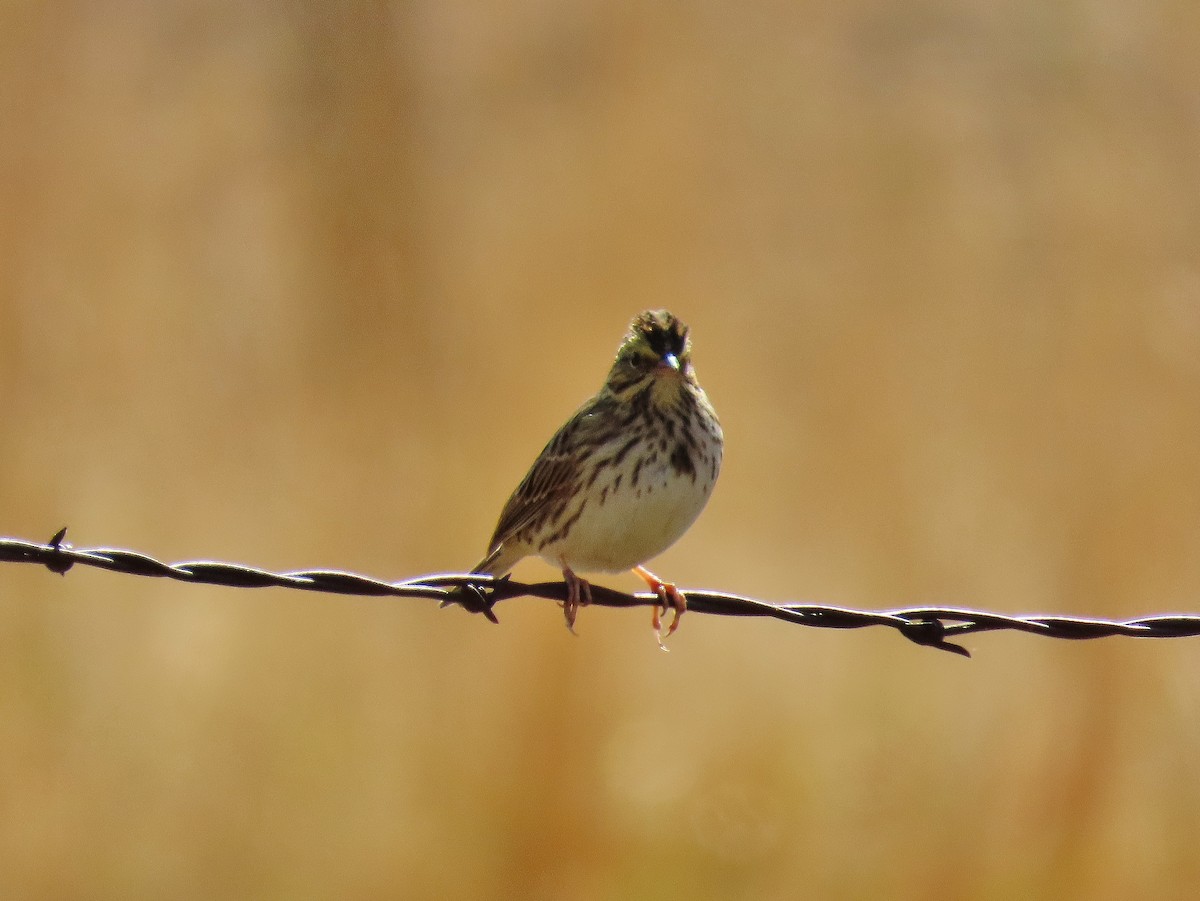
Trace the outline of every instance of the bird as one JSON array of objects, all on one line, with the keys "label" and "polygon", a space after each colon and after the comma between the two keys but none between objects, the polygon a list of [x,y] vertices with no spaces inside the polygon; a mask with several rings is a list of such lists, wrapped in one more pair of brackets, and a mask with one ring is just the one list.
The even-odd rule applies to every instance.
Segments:
[{"label": "bird", "polygon": [[717,415],[695,374],[688,326],[667,310],[647,310],[633,318],[601,389],[574,412],[548,442],[503,508],[484,557],[472,572],[504,578],[518,561],[535,555],[561,570],[568,591],[563,607],[567,627],[573,632],[579,606],[591,603],[591,585],[577,573],[618,573],[633,570],[658,597],[651,620],[657,642],[663,647],[659,612],[674,611],[667,635],[674,633],[687,606],[684,593],[643,566],[675,543],[694,523],[709,499],[722,465],[724,437]]}]

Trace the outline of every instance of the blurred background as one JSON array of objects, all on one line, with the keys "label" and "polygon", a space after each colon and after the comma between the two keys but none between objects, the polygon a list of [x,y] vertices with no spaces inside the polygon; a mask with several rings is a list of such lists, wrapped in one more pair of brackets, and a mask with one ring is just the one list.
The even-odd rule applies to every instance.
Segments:
[{"label": "blurred background", "polygon": [[[0,534],[43,540],[65,524],[75,544],[130,547],[167,560],[222,559],[281,569],[339,567],[391,579],[470,567],[481,555],[502,503],[550,434],[600,384],[631,315],[667,306],[692,325],[697,370],[727,431],[726,467],[707,512],[653,568],[680,583],[772,599],[879,608],[928,603],[1121,617],[1200,609],[1200,10],[1192,2],[698,2],[642,6],[589,0],[464,3],[15,2],[0,10]],[[915,646],[884,630],[837,632],[690,615],[665,655],[654,646],[646,611],[583,610],[575,639],[547,601],[506,602],[499,625],[430,603],[211,588],[76,569],[65,578],[10,564],[0,571],[0,894],[7,898],[1061,898],[1186,897],[1200,879],[1200,641],[1071,643],[1003,633],[970,639],[971,662]],[[551,579],[553,570],[530,560],[516,574]],[[633,591],[632,575],[600,580]]]}]

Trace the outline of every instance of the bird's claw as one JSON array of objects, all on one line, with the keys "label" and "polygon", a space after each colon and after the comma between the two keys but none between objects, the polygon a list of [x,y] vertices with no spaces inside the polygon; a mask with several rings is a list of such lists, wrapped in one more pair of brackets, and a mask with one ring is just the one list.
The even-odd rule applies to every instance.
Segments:
[{"label": "bird's claw", "polygon": [[653,605],[652,618],[652,626],[657,643],[661,649],[667,650],[662,633],[660,612],[665,613],[670,608],[673,612],[672,620],[668,627],[666,637],[669,638],[678,628],[681,615],[686,611],[686,597],[673,583],[665,582],[640,565],[633,570],[644,579],[657,596],[657,602]]},{"label": "bird's claw", "polygon": [[574,626],[579,608],[591,604],[592,600],[590,583],[576,575],[564,562],[562,571],[567,588],[567,598],[562,604],[567,627],[572,635],[577,635]]}]

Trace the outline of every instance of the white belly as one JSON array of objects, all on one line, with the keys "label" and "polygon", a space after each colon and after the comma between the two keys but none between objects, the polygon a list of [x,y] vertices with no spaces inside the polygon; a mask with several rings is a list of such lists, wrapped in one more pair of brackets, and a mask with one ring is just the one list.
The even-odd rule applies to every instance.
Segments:
[{"label": "white belly", "polygon": [[627,475],[618,486],[613,477],[598,480],[568,536],[541,549],[538,554],[554,567],[565,565],[578,572],[623,572],[643,563],[663,552],[683,535],[701,512],[711,492],[712,482],[707,471],[697,472],[695,477],[675,474],[667,460],[642,468],[637,485],[631,485]]}]

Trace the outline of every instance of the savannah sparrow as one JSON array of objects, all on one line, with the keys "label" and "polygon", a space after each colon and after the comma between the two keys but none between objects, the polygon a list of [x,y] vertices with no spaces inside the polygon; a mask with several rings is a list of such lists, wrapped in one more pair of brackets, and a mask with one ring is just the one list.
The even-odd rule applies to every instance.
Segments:
[{"label": "savannah sparrow", "polygon": [[[523,557],[536,555],[561,569],[569,591],[564,610],[568,628],[572,628],[580,605],[591,602],[590,585],[575,572],[636,572],[674,613],[667,635],[674,633],[687,602],[675,585],[661,580],[641,565],[667,549],[692,525],[709,498],[722,462],[723,434],[715,413],[693,371],[687,327],[668,311],[645,311],[633,320],[602,388],[565,423],[544,448],[503,509],[485,557],[473,571],[502,577]],[[656,604],[652,623],[661,645],[661,625]]]}]

